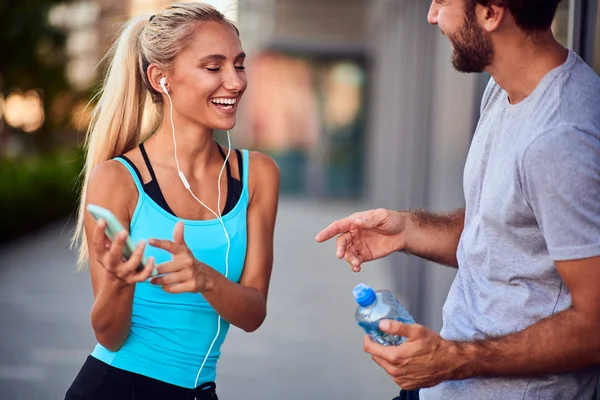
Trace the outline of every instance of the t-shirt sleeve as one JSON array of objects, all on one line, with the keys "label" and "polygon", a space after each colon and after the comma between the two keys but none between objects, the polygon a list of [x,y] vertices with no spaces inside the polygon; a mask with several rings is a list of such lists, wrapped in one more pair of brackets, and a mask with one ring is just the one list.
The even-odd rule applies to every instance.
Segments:
[{"label": "t-shirt sleeve", "polygon": [[597,136],[571,128],[562,128],[542,134],[530,144],[523,155],[520,175],[524,193],[533,211],[545,239],[550,256],[555,260],[569,260],[587,258],[600,255],[600,140]]}]

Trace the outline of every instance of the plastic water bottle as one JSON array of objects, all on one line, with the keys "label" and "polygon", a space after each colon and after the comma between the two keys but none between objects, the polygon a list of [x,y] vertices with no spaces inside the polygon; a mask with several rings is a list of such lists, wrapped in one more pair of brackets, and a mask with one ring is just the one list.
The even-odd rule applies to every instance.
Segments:
[{"label": "plastic water bottle", "polygon": [[399,345],[404,342],[406,338],[396,335],[392,335],[382,332],[379,328],[379,320],[386,319],[396,320],[405,323],[416,323],[412,317],[394,296],[390,291],[384,290],[375,291],[370,287],[362,283],[354,287],[353,294],[359,306],[356,311],[355,318],[358,323],[370,337],[373,340],[383,345]]}]

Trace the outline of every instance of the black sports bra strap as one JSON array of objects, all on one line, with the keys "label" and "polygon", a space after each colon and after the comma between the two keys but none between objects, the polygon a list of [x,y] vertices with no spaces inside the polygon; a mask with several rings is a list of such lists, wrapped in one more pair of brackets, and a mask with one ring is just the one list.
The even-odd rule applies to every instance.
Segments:
[{"label": "black sports bra strap", "polygon": [[240,182],[243,182],[243,163],[242,154],[240,150],[239,149],[235,149],[236,152],[238,160],[238,167],[240,179],[239,178]]},{"label": "black sports bra strap", "polygon": [[153,181],[157,182],[157,180],[154,172],[149,159],[143,143],[139,144],[140,151],[145,162],[147,168],[150,174]]},{"label": "black sports bra strap", "polygon": [[117,158],[120,158],[127,162],[132,168],[136,174],[140,184],[143,185],[142,177],[140,172],[133,162],[128,158],[124,155],[119,155],[121,156],[117,156]]}]

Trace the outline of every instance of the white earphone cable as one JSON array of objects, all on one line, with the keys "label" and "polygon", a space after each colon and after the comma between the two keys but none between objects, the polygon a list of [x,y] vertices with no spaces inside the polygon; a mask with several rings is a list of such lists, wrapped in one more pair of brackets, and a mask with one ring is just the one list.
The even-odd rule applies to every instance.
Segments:
[{"label": "white earphone cable", "polygon": [[[221,178],[231,153],[231,142],[229,130],[227,131],[228,145],[228,151],[218,177],[218,192],[217,209],[218,213],[214,211],[200,200],[192,191],[188,182],[180,168],[179,162],[177,156],[177,148],[173,118],[173,107],[172,100],[164,85],[162,87],[169,100],[170,108],[170,121],[172,129],[172,134],[174,145],[174,155],[179,176],[187,190],[195,200],[212,213],[220,222],[227,241],[226,257],[225,262],[225,278],[228,278],[228,260],[231,244],[228,232],[223,221],[220,204],[221,202]],[[194,387],[197,387],[198,380],[209,355],[220,333],[221,323],[221,316],[218,314],[217,328],[217,332],[209,348],[199,369],[195,380]]]}]

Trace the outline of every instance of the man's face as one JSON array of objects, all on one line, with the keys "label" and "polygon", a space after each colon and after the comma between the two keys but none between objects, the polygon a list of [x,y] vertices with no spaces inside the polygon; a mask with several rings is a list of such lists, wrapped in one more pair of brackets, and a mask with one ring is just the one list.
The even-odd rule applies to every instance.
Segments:
[{"label": "man's face", "polygon": [[455,69],[461,72],[468,73],[476,73],[483,72],[485,68],[492,64],[494,57],[494,49],[493,44],[489,36],[481,27],[477,22],[474,9],[468,9],[465,3],[469,0],[433,0],[428,17],[428,21],[433,24],[439,25],[440,30],[448,37],[453,48],[452,63]]}]

